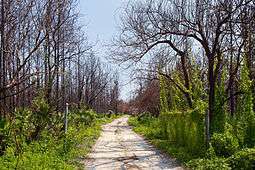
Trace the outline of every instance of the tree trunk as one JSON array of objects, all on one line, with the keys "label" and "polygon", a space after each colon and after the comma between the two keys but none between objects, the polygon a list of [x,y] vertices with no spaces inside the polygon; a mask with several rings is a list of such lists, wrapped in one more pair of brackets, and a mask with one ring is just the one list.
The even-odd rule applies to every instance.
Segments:
[{"label": "tree trunk", "polygon": [[209,64],[208,71],[208,75],[209,89],[209,93],[208,110],[208,115],[206,123],[206,127],[208,127],[207,132],[206,130],[207,144],[208,145],[210,140],[210,136],[212,133],[212,126],[211,128],[212,123],[214,110],[215,98],[215,86],[214,69],[214,58],[210,56],[208,59]]},{"label": "tree trunk", "polygon": [[[5,9],[4,0],[2,0],[1,3],[1,26],[0,30],[1,36],[1,45],[0,62],[0,73],[1,71],[0,80],[1,80],[0,89],[2,88],[4,89],[6,85],[6,76],[5,55],[5,22]],[[0,115],[4,117],[6,116],[5,114],[6,100],[5,95],[6,97],[6,90],[3,90],[1,94],[0,95],[2,99],[4,100],[0,101],[2,103],[1,107],[3,108],[2,111],[3,113]]]},{"label": "tree trunk", "polygon": [[193,107],[191,95],[190,97],[190,85],[189,74],[187,69],[186,58],[188,56],[184,55],[182,56],[181,57],[181,61],[182,67],[184,78],[184,85],[186,89],[187,90],[189,91],[185,93],[185,96],[187,100],[189,107],[191,108]]}]

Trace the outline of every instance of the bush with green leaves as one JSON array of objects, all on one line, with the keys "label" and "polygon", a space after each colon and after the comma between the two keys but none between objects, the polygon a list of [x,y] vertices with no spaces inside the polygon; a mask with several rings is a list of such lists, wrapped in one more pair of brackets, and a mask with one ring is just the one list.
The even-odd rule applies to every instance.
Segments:
[{"label": "bush with green leaves", "polygon": [[[215,101],[214,112],[214,116],[212,118],[210,129],[211,134],[216,133],[223,133],[225,129],[226,119],[227,119],[225,101],[227,97],[225,91],[223,82],[221,85],[217,85],[216,87],[215,96],[216,100]],[[225,79],[221,80],[224,81],[224,80]]]},{"label": "bush with green leaves", "polygon": [[228,162],[232,169],[235,170],[254,170],[255,168],[255,148],[247,148],[245,149],[244,149],[235,153],[235,154],[228,158]]},{"label": "bush with green leaves", "polygon": [[157,138],[162,139],[162,137],[160,128],[160,124],[159,119],[151,116],[146,115],[148,116],[144,116],[140,117],[140,119],[137,117],[130,117],[128,123],[133,126],[135,127],[134,130],[136,132],[145,135],[148,139],[152,139]]},{"label": "bush with green leaves", "polygon": [[76,122],[80,122],[82,124],[87,125],[91,125],[94,121],[96,119],[97,115],[93,110],[89,109],[89,110],[85,108],[83,108],[79,110],[75,113],[73,113],[74,115],[74,121]]},{"label": "bush with green leaves", "polygon": [[71,110],[68,116],[68,130],[66,135],[63,130],[64,114],[55,112],[46,101],[42,95],[39,95],[33,102],[31,108],[16,109],[8,119],[0,119],[0,154],[1,152],[0,161],[0,169],[19,169],[23,170],[42,169],[74,169],[80,166],[79,161],[75,161],[78,156],[86,155],[89,151],[97,138],[100,136],[101,124],[108,122],[116,117],[97,116],[97,115],[94,111],[86,109],[77,110],[73,111]]},{"label": "bush with green leaves", "polygon": [[204,136],[204,125],[203,127],[204,114],[200,112],[202,111],[196,110],[190,110],[192,111],[182,112],[175,111],[171,112],[161,113],[160,118],[159,116],[160,122],[160,127],[162,131],[163,136],[166,136],[166,139],[177,146],[186,148],[186,150],[195,154],[200,154],[205,149]]},{"label": "bush with green leaves", "polygon": [[[28,142],[25,140],[20,140],[18,136],[9,136],[14,142],[18,142],[18,146],[14,143],[7,146],[3,156],[0,157],[0,169],[6,170],[9,169],[31,170],[36,169],[67,169],[65,170],[81,168],[82,170],[82,166],[77,158],[85,155],[89,152],[95,141],[99,137],[101,128],[101,124],[111,121],[113,118],[101,117],[103,118],[95,119],[93,121],[92,126],[85,125],[83,122],[70,122],[67,134],[58,134],[61,136],[57,136],[46,129],[42,130],[40,134],[40,139]],[[21,148],[17,151],[17,147]],[[17,132],[17,130],[14,131]]]},{"label": "bush with green leaves", "polygon": [[137,118],[139,122],[144,123],[149,123],[149,119],[150,121],[153,117],[154,118],[151,114],[147,112],[143,112],[143,113],[138,114]]},{"label": "bush with green leaves", "polygon": [[214,149],[217,156],[221,156],[226,157],[230,156],[238,150],[239,146],[238,139],[230,133],[228,132],[224,133],[214,133],[211,139],[211,143]]},{"label": "bush with green leaves", "polygon": [[3,155],[6,148],[9,144],[9,140],[10,138],[8,125],[9,125],[8,121],[6,121],[6,119],[0,117],[0,156]]},{"label": "bush with green leaves", "polygon": [[237,112],[235,116],[236,122],[239,126],[234,126],[237,128],[235,129],[237,136],[241,131],[242,136],[239,137],[242,143],[248,147],[254,147],[255,145],[255,113],[253,109],[253,102],[254,98],[253,94],[252,89],[254,82],[250,79],[249,74],[249,70],[246,65],[244,65],[241,70],[240,91],[244,94],[240,95],[240,99],[237,105]]},{"label": "bush with green leaves", "polygon": [[[54,126],[49,126],[53,123],[51,123],[52,114],[55,114],[50,109],[49,105],[46,101],[43,96],[38,96],[40,97],[35,98],[31,107],[32,108],[21,108],[15,109],[15,110],[11,117],[6,121],[4,129],[6,135],[4,140],[8,140],[8,146],[15,146],[17,154],[18,153],[22,151],[20,150],[23,150],[23,143],[27,143],[28,144],[35,140],[40,140],[41,136],[41,134],[45,129],[49,130],[50,128]],[[57,124],[53,124],[56,126],[57,128]]]},{"label": "bush with green leaves", "polygon": [[190,161],[186,164],[186,166],[192,169],[199,170],[231,170],[231,169],[226,159],[222,158],[214,157],[216,158],[210,159],[194,159]]}]

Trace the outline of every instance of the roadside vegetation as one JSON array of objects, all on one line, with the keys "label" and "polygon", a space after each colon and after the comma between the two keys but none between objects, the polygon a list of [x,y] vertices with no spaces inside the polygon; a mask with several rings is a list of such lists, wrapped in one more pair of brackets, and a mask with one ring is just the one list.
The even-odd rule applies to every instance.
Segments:
[{"label": "roadside vegetation", "polygon": [[[133,130],[138,133],[142,135],[147,139],[155,146],[168,154],[173,158],[175,158],[185,167],[193,169],[210,170],[233,169],[240,170],[238,169],[250,170],[254,169],[255,161],[255,147],[249,148],[245,146],[246,145],[241,146],[235,136],[229,132],[227,132],[224,134],[215,134],[212,138],[212,142],[207,150],[205,146],[204,147],[204,142],[198,143],[194,133],[196,127],[185,128],[182,122],[177,124],[173,121],[169,121],[168,125],[163,124],[165,121],[163,117],[157,118],[150,115],[145,115],[141,117],[130,117],[129,124],[133,126]],[[169,137],[165,136],[165,130],[167,130]],[[172,128],[170,124],[176,127]],[[178,133],[174,138],[173,135]]]},{"label": "roadside vegetation", "polygon": [[[67,0],[63,1],[55,0],[1,0],[0,5],[1,14],[0,19],[0,169],[66,169],[73,169],[79,166],[80,159],[85,156],[99,135],[102,124],[111,121],[114,117],[107,117],[102,113],[112,112],[117,113],[117,104],[119,96],[118,73],[110,68],[94,50],[92,43],[87,37],[85,29],[87,24],[82,23],[78,0]],[[68,130],[65,134],[64,118],[67,102],[69,105]]]},{"label": "roadside vegetation", "polygon": [[133,67],[138,86],[136,94],[129,104],[130,112],[139,116],[130,119],[130,124],[134,126],[135,131],[142,134],[157,146],[180,160],[188,167],[195,169],[255,169],[255,156],[254,152],[255,140],[255,48],[255,19],[255,5],[253,0],[233,0],[229,1],[221,0],[210,1],[190,0],[153,0],[151,1],[133,1],[129,3],[122,14],[119,35],[115,38],[112,53],[115,60],[127,63]]},{"label": "roadside vegetation", "polygon": [[112,121],[116,117],[115,115],[97,114],[92,110],[84,108],[80,109],[72,109],[69,114],[68,132],[64,133],[63,129],[64,125],[64,118],[63,114],[53,112],[43,98],[38,98],[34,100],[31,108],[17,109],[14,113],[16,118],[9,120],[2,120],[0,128],[1,136],[1,147],[2,155],[0,158],[0,169],[18,169],[22,170],[35,169],[75,169],[79,168],[83,169],[84,166],[82,162],[81,162],[89,152],[94,143],[100,134],[102,124]]},{"label": "roadside vegetation", "polygon": [[[198,100],[195,102],[194,109],[183,109],[183,104],[186,101],[181,97],[179,92],[172,86],[167,85],[167,81],[161,77],[160,82],[160,91],[161,111],[159,115],[154,116],[150,113],[143,113],[130,118],[129,123],[130,125],[134,126],[134,131],[145,136],[149,140],[157,147],[180,161],[186,166],[192,169],[203,169],[207,170],[224,169],[244,169],[251,170],[255,168],[255,114],[253,110],[253,98],[251,84],[245,65],[241,71],[240,88],[244,93],[237,104],[237,110],[234,116],[232,116],[228,113],[227,104],[219,104],[215,106],[216,116],[217,116],[211,124],[211,136],[209,144],[206,140],[206,115],[207,103],[202,100]],[[225,100],[224,95],[221,90],[222,87],[217,87],[216,101],[220,103],[221,101]],[[193,89],[194,94],[198,93],[199,89]],[[168,100],[170,96],[172,100]]]},{"label": "roadside vegetation", "polygon": [[[54,0],[1,0],[0,9],[0,169],[72,169],[80,166],[79,159],[86,154],[99,134],[101,124],[113,119],[98,113],[115,113],[120,112],[138,115],[130,118],[130,124],[134,126],[134,130],[143,135],[158,147],[178,159],[186,166],[192,169],[238,169],[251,170],[255,168],[255,0],[249,0],[139,0],[130,0],[121,10],[119,32],[108,47],[107,60],[103,59],[94,50],[84,31],[84,27],[80,23],[79,0],[68,0],[64,1]],[[129,102],[119,100],[121,86],[126,82],[119,82],[119,76],[126,76],[117,74],[112,65],[108,65],[104,62],[110,60],[131,70],[132,79],[138,84]],[[65,133],[64,116],[67,102],[70,106],[68,133]]]}]

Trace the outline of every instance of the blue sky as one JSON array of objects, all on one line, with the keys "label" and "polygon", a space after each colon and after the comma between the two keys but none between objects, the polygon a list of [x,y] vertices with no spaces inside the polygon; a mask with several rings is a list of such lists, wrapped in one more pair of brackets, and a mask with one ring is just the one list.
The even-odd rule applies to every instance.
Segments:
[{"label": "blue sky", "polygon": [[119,15],[121,12],[121,8],[125,1],[123,0],[80,0],[80,11],[82,15],[84,15],[83,19],[86,25],[88,22],[88,26],[87,30],[88,30],[89,37],[95,40],[99,38],[106,41],[111,39],[114,34],[116,34]]},{"label": "blue sky", "polygon": [[[97,53],[97,55],[103,58],[107,56],[107,50],[105,47],[106,44],[109,44],[114,35],[116,35],[118,30],[119,17],[123,8],[128,0],[80,0],[79,9],[82,17],[80,18],[81,24],[86,25],[85,30],[87,34],[89,39],[92,43],[96,43],[95,50]],[[113,64],[113,68],[118,68],[121,73],[120,75],[121,95],[121,99],[127,100],[131,97],[131,93],[134,89],[134,84],[130,83],[129,73],[128,71],[124,71],[117,66]]]}]

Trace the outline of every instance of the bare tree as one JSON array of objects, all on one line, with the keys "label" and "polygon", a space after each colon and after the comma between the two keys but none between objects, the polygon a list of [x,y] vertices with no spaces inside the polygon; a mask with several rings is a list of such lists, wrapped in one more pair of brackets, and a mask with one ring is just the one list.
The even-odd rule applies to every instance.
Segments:
[{"label": "bare tree", "polygon": [[0,26],[1,51],[0,56],[0,109],[2,117],[11,112],[17,107],[25,107],[30,105],[34,97],[43,92],[49,104],[57,111],[63,111],[66,102],[84,104],[88,105],[93,108],[98,108],[96,100],[102,95],[106,95],[108,86],[112,79],[110,71],[103,67],[97,56],[91,57],[92,46],[88,42],[88,40],[78,21],[79,15],[76,8],[78,1],[74,0],[65,0],[61,1],[57,0],[26,0],[22,1],[16,0],[2,0],[0,6],[1,11]]},{"label": "bare tree", "polygon": [[168,73],[161,72],[161,74],[167,77],[182,91],[190,107],[193,107],[193,97],[191,91],[192,83],[191,78],[191,63],[194,58],[192,55],[196,55],[196,60],[200,63],[205,63],[206,68],[207,80],[208,96],[207,135],[207,142],[208,144],[210,135],[209,130],[209,124],[211,124],[214,118],[216,82],[221,83],[223,67],[230,67],[229,72],[230,77],[227,90],[230,97],[230,109],[232,114],[234,114],[235,96],[239,94],[238,89],[234,88],[235,84],[234,80],[237,75],[243,53],[248,39],[241,36],[243,31],[242,26],[245,22],[242,20],[243,12],[247,11],[247,6],[255,6],[252,0],[241,0],[227,1],[223,0],[211,1],[189,0],[151,0],[149,1],[140,1],[132,3],[130,2],[123,15],[119,36],[114,42],[113,55],[115,60],[121,62],[129,61],[138,62],[142,60],[145,56],[158,57],[155,53],[160,52],[162,48],[166,50],[172,50],[169,54],[169,61],[177,55],[176,64],[172,66],[172,70],[178,70],[182,76],[183,84],[176,83],[175,78]]}]

